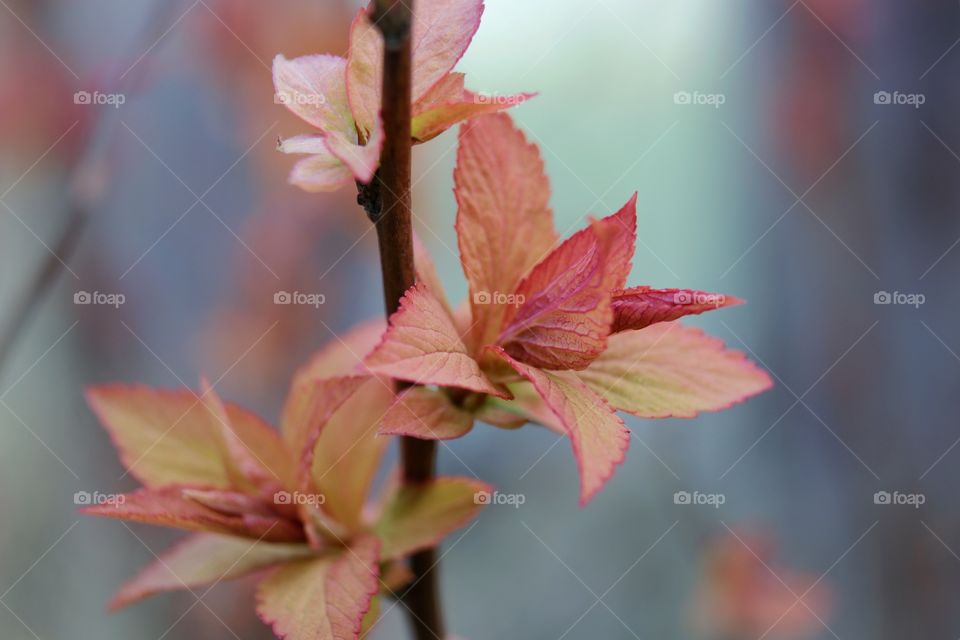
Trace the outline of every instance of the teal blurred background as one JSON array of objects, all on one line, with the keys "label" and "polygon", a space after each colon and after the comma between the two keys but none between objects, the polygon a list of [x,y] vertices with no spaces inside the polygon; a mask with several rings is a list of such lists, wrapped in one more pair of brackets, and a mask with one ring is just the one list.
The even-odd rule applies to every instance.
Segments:
[{"label": "teal blurred background", "polygon": [[[712,639],[960,637],[960,512],[957,508],[960,310],[956,285],[960,243],[959,5],[947,0],[911,5],[891,0],[488,1],[481,29],[460,66],[473,90],[541,95],[511,112],[547,161],[558,228],[566,235],[639,193],[638,246],[631,283],[718,291],[747,299],[749,304],[691,320],[763,364],[778,381],[773,391],[729,411],[688,420],[627,421],[634,434],[627,462],[587,509],[576,507],[577,468],[566,442],[535,426],[511,433],[484,427],[440,450],[441,472],[480,477],[527,500],[521,508],[494,506],[444,546],[442,577],[450,629],[464,638],[708,638]],[[59,275],[3,363],[0,397],[0,638],[268,638],[252,611],[250,581],[158,598],[110,617],[103,610],[113,590],[177,537],[169,532],[78,517],[73,493],[131,490],[112,448],[82,400],[84,385],[117,380],[173,387],[222,376],[220,394],[275,420],[291,373],[309,354],[357,321],[382,313],[375,238],[352,193],[305,195],[285,183],[292,160],[274,151],[276,140],[305,130],[274,101],[269,66],[274,54],[345,53],[348,24],[360,3],[334,0],[202,1],[2,0],[0,5],[0,261],[0,327],[10,326],[37,268],[53,256]],[[455,130],[415,150],[416,222],[454,301],[467,294],[456,252],[452,182]],[[328,301],[320,310],[273,305],[276,290],[319,291]],[[126,99],[120,107],[74,104],[74,93],[119,86]],[[123,293],[120,308],[73,304],[78,290]],[[674,504],[676,491],[723,494],[719,509]],[[371,637],[406,638],[402,611],[393,607]],[[923,495],[922,507],[876,503],[876,492]],[[73,252],[57,244],[69,220],[81,220]],[[923,294],[922,305],[884,304],[884,293]]]}]

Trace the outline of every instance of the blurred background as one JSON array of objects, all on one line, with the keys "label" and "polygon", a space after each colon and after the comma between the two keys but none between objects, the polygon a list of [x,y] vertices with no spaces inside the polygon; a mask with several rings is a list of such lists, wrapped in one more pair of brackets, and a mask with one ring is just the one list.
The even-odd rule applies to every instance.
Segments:
[{"label": "blurred background", "polygon": [[[577,473],[568,444],[536,426],[512,434],[483,426],[440,450],[441,472],[482,478],[526,499],[522,507],[494,506],[446,543],[441,576],[450,630],[466,638],[710,638],[956,638],[960,633],[960,516],[954,491],[960,476],[960,309],[956,289],[960,255],[960,124],[960,5],[953,0],[736,0],[732,2],[628,0],[489,1],[480,31],[460,66],[473,90],[541,93],[512,113],[547,159],[558,227],[568,235],[590,214],[608,215],[639,190],[638,248],[631,282],[717,291],[746,298],[750,304],[691,320],[762,363],[778,381],[773,391],[729,411],[687,420],[628,421],[634,436],[628,459],[605,490],[583,511],[576,506]],[[291,373],[309,354],[355,322],[382,313],[375,237],[352,192],[311,196],[285,184],[293,160],[274,151],[277,139],[306,129],[274,101],[269,65],[275,54],[344,53],[355,0],[125,0],[0,0],[0,462],[0,636],[6,640],[86,638],[270,638],[252,612],[250,582],[218,585],[213,591],[162,596],[110,617],[103,608],[113,590],[178,536],[169,532],[77,516],[74,493],[134,488],[82,399],[83,386],[107,380],[195,387],[201,374],[217,380],[220,393],[275,420]],[[453,130],[415,151],[416,222],[455,300],[467,293],[456,255],[452,174],[456,136]],[[277,290],[324,293],[320,308],[273,305]],[[371,637],[406,638],[405,619],[394,607]],[[677,504],[676,492],[713,495],[720,506]],[[84,304],[83,293],[111,294],[114,304]],[[51,284],[31,314],[23,302]]]}]

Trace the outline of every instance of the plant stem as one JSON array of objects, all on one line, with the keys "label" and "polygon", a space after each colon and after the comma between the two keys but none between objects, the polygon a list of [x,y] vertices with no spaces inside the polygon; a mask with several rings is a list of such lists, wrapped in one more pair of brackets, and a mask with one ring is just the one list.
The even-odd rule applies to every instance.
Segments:
[{"label": "plant stem", "polygon": [[[401,296],[415,283],[415,276],[411,206],[411,148],[412,58],[411,35],[414,2],[410,0],[375,0],[372,18],[383,35],[385,43],[383,73],[382,114],[385,138],[380,167],[371,187],[361,187],[360,199],[377,228],[386,311],[388,316],[399,308]],[[413,579],[411,586],[401,596],[409,611],[414,637],[418,640],[436,640],[445,636],[439,593],[436,549],[429,549],[412,555],[410,562]],[[436,442],[403,437],[400,444],[403,483],[418,484],[430,481],[435,476]],[[397,384],[397,391],[402,390],[406,385]]]}]

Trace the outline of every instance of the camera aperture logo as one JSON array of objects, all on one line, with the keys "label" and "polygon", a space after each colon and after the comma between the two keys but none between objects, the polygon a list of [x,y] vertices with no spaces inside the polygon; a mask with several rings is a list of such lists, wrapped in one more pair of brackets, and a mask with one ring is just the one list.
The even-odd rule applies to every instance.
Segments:
[{"label": "camera aperture logo", "polygon": [[890,91],[877,91],[874,95],[873,100],[875,105],[886,105],[911,106],[917,109],[926,102],[926,98],[925,94],[919,93],[905,93],[898,91],[888,92]]},{"label": "camera aperture logo", "polygon": [[726,101],[726,96],[722,93],[705,93],[698,91],[679,91],[674,94],[673,100],[675,105],[688,105],[711,106],[718,110]]},{"label": "camera aperture logo", "polygon": [[525,303],[525,296],[521,294],[505,294],[498,291],[491,292],[485,291],[479,291],[473,295],[474,304],[479,305],[502,305],[519,307]]},{"label": "camera aperture logo", "polygon": [[82,291],[76,291],[73,297],[74,304],[81,305],[100,305],[111,306],[118,308],[125,303],[126,298],[124,294],[120,293],[108,293],[96,291],[92,292]]},{"label": "camera aperture logo", "polygon": [[925,298],[924,294],[918,293],[904,293],[897,291],[891,293],[886,291],[879,291],[874,294],[874,304],[879,305],[902,305],[911,306],[918,308],[925,303]]},{"label": "camera aperture logo", "polygon": [[122,494],[112,494],[102,493],[98,491],[91,492],[83,491],[77,491],[73,497],[74,504],[80,506],[101,506],[106,505],[118,507],[126,503],[126,496]]},{"label": "camera aperture logo", "polygon": [[325,303],[325,295],[321,293],[312,293],[296,291],[292,292],[284,291],[279,291],[274,293],[273,300],[274,304],[281,305],[295,305],[310,306],[317,308]]},{"label": "camera aperture logo", "polygon": [[678,305],[707,305],[719,308],[726,303],[726,295],[692,291],[679,291],[674,294],[673,299],[674,303]]},{"label": "camera aperture logo", "polygon": [[698,491],[689,492],[687,491],[678,491],[674,493],[673,502],[677,505],[711,506],[717,509],[726,502],[726,498],[725,494],[719,493],[705,493]]},{"label": "camera aperture logo", "polygon": [[112,106],[118,109],[126,102],[126,98],[125,94],[119,93],[102,93],[98,91],[91,92],[82,90],[75,92],[73,99],[74,104],[81,105]]},{"label": "camera aperture logo", "polygon": [[319,494],[305,493],[297,491],[293,492],[281,491],[274,492],[273,500],[275,505],[308,506],[320,506],[326,503],[326,499],[324,494]]},{"label": "camera aperture logo", "polygon": [[474,504],[487,506],[492,505],[502,506],[500,505],[512,506],[518,510],[526,501],[525,494],[507,494],[496,491],[492,492],[483,491],[479,491],[474,494]]},{"label": "camera aperture logo", "polygon": [[897,491],[890,492],[886,491],[877,491],[873,498],[874,504],[880,505],[911,506],[918,510],[926,501],[925,494],[919,493],[904,493]]}]

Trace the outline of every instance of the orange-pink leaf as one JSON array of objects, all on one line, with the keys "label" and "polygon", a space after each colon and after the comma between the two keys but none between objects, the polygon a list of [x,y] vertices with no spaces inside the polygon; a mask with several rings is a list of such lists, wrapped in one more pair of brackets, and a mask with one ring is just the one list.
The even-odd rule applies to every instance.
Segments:
[{"label": "orange-pink leaf", "polygon": [[372,371],[395,378],[421,384],[431,384],[457,387],[495,395],[503,395],[484,374],[475,360],[470,356],[453,323],[441,304],[423,283],[417,283],[408,290],[401,301],[401,308],[390,318],[390,325],[380,345],[366,358],[366,364]]},{"label": "orange-pink leaf", "polygon": [[639,331],[630,331],[611,335],[607,351],[578,375],[584,382],[616,408],[646,418],[679,417],[695,417],[699,412],[722,410],[770,388],[772,384],[770,377],[746,358],[743,353],[727,349],[720,340],[705,335],[702,331],[675,323],[660,323]]},{"label": "orange-pink leaf", "polygon": [[471,333],[472,345],[476,350],[493,343],[502,328],[502,322],[511,304],[517,304],[516,298],[507,298],[532,266],[549,254],[557,238],[549,204],[550,186],[538,148],[529,142],[506,114],[480,117],[462,126],[454,179],[458,209],[456,227],[463,266],[469,285],[472,316],[475,323]]},{"label": "orange-pink leaf", "polygon": [[509,308],[504,319],[506,325],[497,341],[514,359],[544,369],[583,369],[605,349],[613,317],[611,298],[612,291],[622,286],[629,272],[634,240],[636,213],[636,194],[620,211],[578,232],[536,265],[520,283],[516,290],[517,299],[523,302],[519,307]]},{"label": "orange-pink leaf", "polygon": [[377,318],[355,325],[347,332],[331,337],[327,344],[311,356],[307,362],[298,369],[294,376],[292,387],[296,388],[305,383],[325,378],[365,374],[366,370],[362,360],[378,345],[387,324],[381,317]]},{"label": "orange-pink leaf", "polygon": [[201,531],[250,537],[272,541],[297,542],[304,540],[303,530],[295,522],[277,517],[227,515],[213,510],[183,496],[183,488],[174,486],[160,489],[144,489],[117,496],[109,504],[100,504],[80,509],[85,514],[195,531]]},{"label": "orange-pink leaf", "polygon": [[430,440],[446,440],[459,438],[467,434],[473,427],[473,416],[468,412],[456,407],[445,393],[422,387],[414,387],[401,393],[384,416],[380,430],[380,434],[406,436]]},{"label": "orange-pink leaf", "polygon": [[263,621],[272,626],[274,634],[286,640],[356,640],[361,632],[362,622],[378,589],[379,583],[379,542],[370,535],[355,541],[342,551],[317,558],[290,563],[273,571],[259,586],[257,594],[257,613]]},{"label": "orange-pink leaf", "polygon": [[[464,53],[479,25],[483,9],[483,0],[422,0],[415,5],[412,37],[413,47],[413,75],[412,100],[416,102],[431,91],[436,84],[444,79]],[[370,132],[380,108],[383,48],[383,37],[372,23],[366,10],[361,10],[352,25],[347,70],[347,90],[354,117],[361,132]]]},{"label": "orange-pink leaf", "polygon": [[356,531],[362,527],[361,511],[389,439],[377,436],[380,422],[395,397],[388,381],[370,377],[320,426],[313,450],[311,476],[314,488],[324,497],[323,510],[349,530]]},{"label": "orange-pink leaf", "polygon": [[330,417],[369,377],[361,375],[347,375],[339,377],[323,378],[298,377],[296,383],[292,386],[285,403],[281,423],[283,437],[291,454],[299,463],[297,468],[298,478],[302,478],[305,472],[310,467],[313,451],[312,445],[319,436],[320,430]]},{"label": "orange-pink leaf", "polygon": [[629,432],[615,412],[601,397],[592,391],[571,372],[555,372],[543,371],[514,360],[501,347],[491,347],[521,375],[531,382],[546,404],[555,415],[570,439],[580,473],[580,502],[583,506],[598,492],[612,475],[616,466],[622,462],[629,444]]},{"label": "orange-pink leaf", "polygon": [[[232,485],[225,461],[210,425],[210,418],[199,396],[187,389],[168,391],[133,385],[105,385],[88,389],[86,399],[110,435],[125,467],[147,487],[160,487],[173,484],[190,484],[229,489]],[[290,466],[288,457],[277,433],[257,416],[228,402],[225,411],[239,438],[272,472],[275,478],[284,478]]]},{"label": "orange-pink leaf", "polygon": [[111,610],[119,609],[156,594],[167,591],[186,590],[237,578],[277,564],[306,557],[314,553],[307,545],[300,543],[273,543],[216,534],[195,534],[178,543],[122,586],[109,605]]},{"label": "orange-pink leaf", "polygon": [[641,329],[655,323],[673,321],[687,315],[694,315],[724,307],[734,306],[743,303],[740,299],[730,296],[686,289],[653,289],[648,286],[640,286],[616,292],[613,297],[614,318],[611,333]]},{"label": "orange-pink leaf", "polygon": [[463,78],[461,74],[450,74],[414,107],[412,126],[412,136],[416,142],[425,142],[439,135],[454,125],[470,119],[505,110],[522,104],[537,95],[532,93],[524,93],[509,95],[471,92],[463,88]]},{"label": "orange-pink leaf", "polygon": [[393,493],[387,496],[384,509],[375,527],[376,532],[383,542],[382,555],[384,559],[398,558],[438,544],[445,536],[470,522],[487,502],[487,498],[492,491],[492,487],[482,482],[463,478],[441,477],[427,484],[398,486]]},{"label": "orange-pink leaf", "polygon": [[273,61],[273,77],[277,100],[307,122],[325,133],[336,133],[356,140],[356,133],[347,98],[345,78],[347,60],[333,55],[309,55],[289,60],[278,54]]}]

